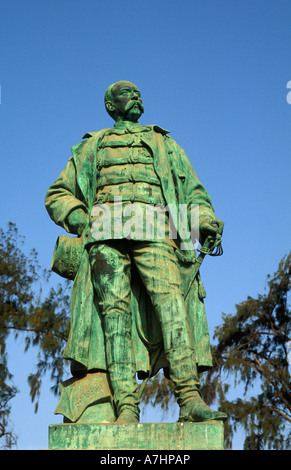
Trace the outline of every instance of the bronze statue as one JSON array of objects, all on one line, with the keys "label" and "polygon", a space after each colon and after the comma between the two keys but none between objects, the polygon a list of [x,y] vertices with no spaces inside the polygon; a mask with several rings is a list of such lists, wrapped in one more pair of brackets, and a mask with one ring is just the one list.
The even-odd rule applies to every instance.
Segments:
[{"label": "bronze statue", "polygon": [[[131,82],[121,81],[110,86],[105,92],[105,108],[115,122],[113,128],[85,134],[83,140],[72,148],[72,155],[65,169],[48,190],[45,203],[50,217],[58,224],[77,237],[59,236],[52,268],[61,275],[73,279],[71,306],[71,331],[63,356],[71,361],[73,378],[62,386],[62,396],[58,411],[74,422],[80,422],[83,411],[91,414],[93,421],[103,420],[117,423],[139,423],[139,407],[140,393],[135,374],[145,381],[163,367],[165,375],[173,381],[180,410],[179,421],[225,420],[226,414],[212,411],[200,397],[198,373],[212,366],[208,331],[203,300],[205,294],[198,268],[202,257],[220,247],[223,223],[216,218],[209,195],[197,177],[185,153],[170,136],[169,132],[156,125],[142,126],[138,121],[144,110],[139,88]],[[95,414],[93,405],[105,403],[107,396],[114,414]],[[203,253],[197,259],[193,243],[197,232]],[[73,412],[77,386],[80,400],[86,400],[78,412]],[[71,407],[71,411],[64,411],[66,407]]]}]

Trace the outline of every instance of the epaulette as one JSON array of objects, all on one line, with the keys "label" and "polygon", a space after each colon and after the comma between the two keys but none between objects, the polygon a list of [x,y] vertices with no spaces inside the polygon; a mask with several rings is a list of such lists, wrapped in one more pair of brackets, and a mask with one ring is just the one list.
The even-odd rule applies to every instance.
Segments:
[{"label": "epaulette", "polygon": [[83,139],[89,138],[93,136],[94,132],[88,132],[84,134],[82,138]]},{"label": "epaulette", "polygon": [[85,139],[93,137],[93,136],[102,132],[104,133],[107,129],[101,129],[103,130],[92,132],[86,132],[82,138],[83,139]]},{"label": "epaulette", "polygon": [[170,133],[170,131],[166,130],[161,127],[157,125],[153,125],[153,129],[154,131],[162,134],[165,135]]}]

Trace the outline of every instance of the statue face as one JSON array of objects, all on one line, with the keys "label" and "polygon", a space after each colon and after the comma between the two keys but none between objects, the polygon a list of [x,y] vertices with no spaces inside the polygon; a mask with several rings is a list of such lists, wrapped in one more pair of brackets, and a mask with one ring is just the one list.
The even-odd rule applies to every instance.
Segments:
[{"label": "statue face", "polygon": [[116,115],[116,121],[129,120],[127,121],[137,122],[144,110],[142,102],[140,93],[137,87],[133,83],[126,81],[120,81],[115,84],[112,88],[113,105]]}]

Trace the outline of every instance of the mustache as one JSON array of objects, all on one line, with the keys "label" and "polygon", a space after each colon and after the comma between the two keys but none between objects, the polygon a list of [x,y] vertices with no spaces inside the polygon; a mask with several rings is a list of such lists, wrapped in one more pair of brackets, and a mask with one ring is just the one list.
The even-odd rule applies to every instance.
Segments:
[{"label": "mustache", "polygon": [[131,100],[130,103],[129,101],[125,107],[124,111],[126,112],[136,105],[138,105],[140,109],[142,112],[143,114],[144,110],[144,107],[141,101],[137,100]]}]

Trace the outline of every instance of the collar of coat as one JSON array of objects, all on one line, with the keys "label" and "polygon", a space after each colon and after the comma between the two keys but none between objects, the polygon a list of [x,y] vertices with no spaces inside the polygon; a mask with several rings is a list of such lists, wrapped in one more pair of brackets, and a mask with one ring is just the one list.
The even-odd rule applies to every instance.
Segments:
[{"label": "collar of coat", "polygon": [[[114,128],[110,129],[111,128],[103,130],[107,132],[111,131],[113,133],[122,134],[126,131],[130,131],[141,132],[145,130],[152,130],[163,135],[169,134],[170,132],[157,125],[151,125],[143,126],[139,123],[130,123],[125,121],[125,122],[115,124]],[[99,132],[98,130],[97,132],[87,132],[83,137],[83,139],[91,138]]]}]

